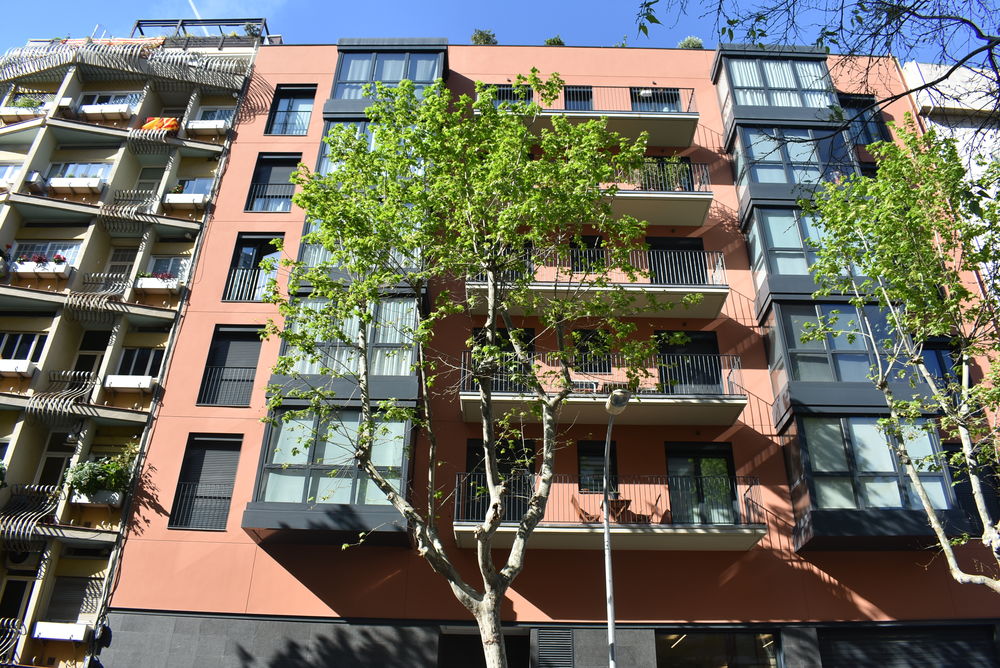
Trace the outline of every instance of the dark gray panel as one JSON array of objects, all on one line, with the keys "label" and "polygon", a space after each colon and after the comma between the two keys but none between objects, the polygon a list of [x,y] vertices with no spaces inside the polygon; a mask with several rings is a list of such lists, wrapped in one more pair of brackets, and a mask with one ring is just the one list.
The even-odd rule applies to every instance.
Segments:
[{"label": "dark gray panel", "polygon": [[993,627],[955,627],[911,629],[820,630],[819,641],[824,667],[833,668],[848,666],[855,668],[908,668],[916,666],[933,666],[937,668],[994,668],[999,666]]},{"label": "dark gray panel", "polygon": [[112,645],[101,653],[100,658],[106,668],[149,668],[190,666],[201,668],[326,668],[336,666],[359,668],[410,668],[436,665],[439,629],[435,626],[356,625],[351,623],[287,621],[210,617],[193,617],[111,611],[109,621],[114,633]]},{"label": "dark gray panel", "polygon": [[[616,633],[616,661],[619,666],[656,666],[655,634],[653,629],[625,629],[617,628]],[[575,668],[606,668],[608,664],[607,635],[606,628],[574,629],[574,642]]]},{"label": "dark gray panel", "polygon": [[781,649],[784,665],[789,668],[821,668],[821,661],[817,631],[815,627],[786,627],[781,630],[780,635]]}]

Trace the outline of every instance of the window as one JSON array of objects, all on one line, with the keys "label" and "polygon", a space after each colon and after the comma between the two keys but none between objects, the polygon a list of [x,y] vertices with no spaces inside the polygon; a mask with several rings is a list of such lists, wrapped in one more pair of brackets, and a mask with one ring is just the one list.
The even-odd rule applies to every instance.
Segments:
[{"label": "window", "polygon": [[[358,132],[363,134],[367,137],[369,150],[373,150],[374,146],[374,140],[369,123],[365,121],[339,121],[337,122],[327,122],[324,129],[324,137],[328,135],[331,129],[336,125],[354,126]],[[330,146],[323,140],[320,149],[320,156],[316,170],[320,174],[329,174],[337,165],[332,162],[329,156]]]},{"label": "window", "polygon": [[112,163],[104,162],[90,162],[88,163],[53,163],[51,166],[47,176],[48,179],[59,178],[87,178],[106,179],[112,166]]},{"label": "window", "polygon": [[38,362],[47,340],[47,334],[39,333],[24,333],[9,332],[0,334],[0,359],[11,360],[29,360],[33,362]]},{"label": "window", "polygon": [[[805,417],[801,421],[815,495],[813,503],[816,508],[921,508],[920,503],[912,489],[905,473],[890,448],[886,437],[877,427],[878,417]],[[930,471],[928,465],[922,465],[920,477],[935,509],[947,509],[950,505],[950,482],[942,471]],[[914,429],[905,440],[905,448],[910,457],[917,458],[940,454],[941,450],[937,437],[927,431]]]},{"label": "window", "polygon": [[[579,491],[599,493],[603,492],[604,453],[605,441],[580,441],[577,445],[579,480]],[[609,456],[609,492],[617,494],[617,464],[616,445],[613,440],[610,445]]]},{"label": "window", "polygon": [[103,595],[103,578],[97,577],[77,577],[57,576],[55,581],[45,617],[47,621],[56,622],[75,623],[81,621],[92,621],[98,612]]},{"label": "window", "polygon": [[197,403],[205,405],[236,406],[249,406],[260,349],[260,335],[259,328],[250,326],[218,326],[213,336]]},{"label": "window", "polygon": [[242,437],[237,435],[191,435],[186,448],[169,521],[168,528],[225,531],[238,461]]},{"label": "window", "polygon": [[[373,325],[369,333],[369,373],[374,376],[403,376],[411,374],[412,358],[412,331],[416,324],[417,299],[413,298],[385,298],[375,306]],[[357,357],[353,349],[339,341],[330,341],[323,345],[318,360],[301,359],[296,362],[295,372],[306,375],[322,375],[324,367],[336,374],[351,374],[357,370]],[[355,341],[359,324],[356,317],[341,324],[346,340]],[[316,312],[323,306],[321,300],[304,300],[304,306]]]},{"label": "window", "polygon": [[186,256],[176,256],[156,255],[151,257],[147,269],[147,273],[163,275],[168,274],[174,278],[182,281],[186,279],[190,262],[190,258]]},{"label": "window", "polygon": [[334,99],[363,99],[363,86],[379,81],[390,86],[398,84],[400,80],[407,79],[413,81],[418,95],[439,76],[442,54],[435,52],[430,53],[410,52],[342,52],[340,59],[337,81],[334,91]]},{"label": "window", "polygon": [[118,370],[119,375],[151,376],[155,377],[159,376],[164,350],[157,348],[124,348]]},{"label": "window", "polygon": [[210,177],[198,177],[194,178],[184,178],[178,179],[175,193],[187,194],[210,195],[214,184],[214,178]]},{"label": "window", "polygon": [[231,107],[202,107],[199,111],[198,120],[215,120],[232,121],[235,111],[235,109]]},{"label": "window", "polygon": [[835,103],[825,66],[821,61],[808,60],[729,58],[727,62],[735,98],[737,105],[824,108]]},{"label": "window", "polygon": [[656,88],[632,87],[630,91],[631,111],[664,113],[681,112],[680,93],[679,89],[673,88]]},{"label": "window", "polygon": [[142,92],[127,92],[109,92],[85,94],[81,96],[80,106],[87,105],[124,105],[135,106],[142,98]]},{"label": "window", "polygon": [[[301,262],[310,267],[316,267],[330,260],[332,254],[322,243],[307,243],[303,242],[301,245],[300,258]],[[319,231],[321,223],[319,220],[311,220],[306,223],[305,234],[311,234]]]},{"label": "window", "polygon": [[655,632],[656,668],[674,668],[678,667],[693,668],[721,667],[730,668],[778,668],[777,636],[773,633],[757,633],[746,631],[699,631],[679,630],[675,631],[659,631]]},{"label": "window", "polygon": [[736,480],[733,475],[731,450],[729,444],[668,444],[666,451],[671,520],[675,524],[734,524],[740,521],[736,496]]},{"label": "window", "polygon": [[878,107],[874,96],[840,94],[839,103],[843,110],[845,120],[850,122],[848,133],[852,143],[856,145],[868,145],[875,142],[889,140],[888,130],[882,119],[880,108]]},{"label": "window", "polygon": [[301,159],[301,154],[259,154],[245,208],[249,211],[258,212],[290,212],[294,186],[290,181],[292,175]]},{"label": "window", "polygon": [[[865,339],[859,334],[852,337],[850,333],[861,331],[860,319],[855,308],[848,304],[781,305],[780,313],[791,378],[798,381],[817,381],[868,382],[873,357]],[[837,332],[829,334],[818,340],[802,341],[802,335],[819,322],[819,315],[829,318],[836,315],[836,322],[833,327]],[[865,312],[875,330],[875,336],[881,341],[887,336],[887,326],[884,315],[877,308],[869,307]]]},{"label": "window", "polygon": [[517,86],[512,84],[489,84],[495,87],[494,99],[493,103],[495,107],[505,103],[512,104],[520,102],[530,103],[533,99],[533,92],[530,86],[524,85]]},{"label": "window", "polygon": [[830,130],[795,128],[764,128],[746,127],[741,129],[735,156],[737,179],[741,185],[749,179],[752,183],[771,184],[815,184],[853,171],[853,165],[842,135]]},{"label": "window", "polygon": [[567,86],[564,88],[565,110],[571,110],[588,111],[593,109],[593,90],[591,86]]},{"label": "window", "polygon": [[755,208],[753,222],[748,237],[748,244],[750,251],[755,282],[759,288],[767,274],[809,276],[809,268],[815,261],[815,253],[805,239],[816,242],[820,241],[821,233],[811,217],[802,215],[799,210],[790,208]]},{"label": "window", "polygon": [[[383,494],[357,466],[354,457],[361,411],[344,411],[335,419],[322,423],[314,416],[301,416],[282,421],[274,428],[264,473],[262,502],[385,505],[388,501]],[[378,421],[370,460],[397,491],[401,490],[403,457],[407,441],[407,423],[403,421]]]},{"label": "window", "polygon": [[0,163],[0,184],[6,184],[13,183],[17,177],[20,171],[21,163]]},{"label": "window", "polygon": [[278,85],[273,99],[265,134],[284,135],[307,135],[316,92],[316,85]]},{"label": "window", "polygon": [[81,243],[76,241],[56,241],[26,240],[24,241],[16,241],[12,250],[12,257],[16,260],[22,257],[27,261],[31,261],[34,256],[42,256],[51,261],[56,254],[66,257],[66,261],[70,266],[75,266]]},{"label": "window", "polygon": [[261,262],[267,259],[276,259],[280,254],[273,242],[284,235],[275,233],[266,233],[262,234],[239,234],[223,295],[223,301],[262,301],[268,282],[275,276],[274,271],[266,270],[260,267]]}]

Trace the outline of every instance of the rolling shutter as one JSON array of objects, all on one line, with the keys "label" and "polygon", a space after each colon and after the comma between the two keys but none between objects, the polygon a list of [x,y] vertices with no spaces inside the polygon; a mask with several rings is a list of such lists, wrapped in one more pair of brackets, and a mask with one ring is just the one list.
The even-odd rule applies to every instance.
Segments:
[{"label": "rolling shutter", "polygon": [[225,530],[238,461],[240,444],[240,438],[192,437],[185,453],[170,520],[170,527],[215,530]]},{"label": "rolling shutter", "polygon": [[920,666],[939,668],[995,668],[999,665],[992,627],[928,627],[915,629],[820,630],[819,639],[822,661],[824,668],[838,668],[846,666],[853,668],[910,668]]}]

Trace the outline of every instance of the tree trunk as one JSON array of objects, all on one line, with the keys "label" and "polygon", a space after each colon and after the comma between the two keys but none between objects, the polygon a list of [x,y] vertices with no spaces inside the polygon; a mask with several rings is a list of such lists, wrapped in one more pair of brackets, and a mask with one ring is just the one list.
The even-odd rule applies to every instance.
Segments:
[{"label": "tree trunk", "polygon": [[507,660],[503,636],[501,631],[500,610],[501,599],[494,594],[488,593],[479,604],[474,612],[480,633],[485,660],[487,668],[508,668]]}]

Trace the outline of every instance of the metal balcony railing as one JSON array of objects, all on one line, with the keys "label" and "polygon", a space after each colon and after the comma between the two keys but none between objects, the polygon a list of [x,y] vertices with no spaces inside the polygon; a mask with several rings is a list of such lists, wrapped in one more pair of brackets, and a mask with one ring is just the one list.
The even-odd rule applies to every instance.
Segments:
[{"label": "metal balcony railing", "polygon": [[36,392],[29,398],[25,413],[43,419],[53,420],[73,416],[76,405],[87,403],[94,389],[99,383],[99,378],[96,373],[84,371],[54,370],[49,373],[49,386],[45,390]]},{"label": "metal balcony railing", "polygon": [[[631,389],[641,396],[705,395],[714,397],[744,395],[740,356],[716,354],[660,354],[630,367],[625,358],[617,353],[596,353],[580,352],[568,359],[572,395],[605,395],[616,389]],[[529,381],[532,374],[537,378],[547,392],[557,392],[565,384],[559,355],[555,353],[532,353],[528,363],[519,362],[512,353],[497,368],[483,377],[492,377],[492,391],[496,393],[531,394]],[[461,392],[479,392],[471,351],[464,351],[462,359]]]},{"label": "metal balcony railing", "polygon": [[[628,111],[658,114],[687,113],[695,111],[694,89],[644,86],[567,86],[562,94],[547,110],[588,111],[607,113]],[[513,86],[501,83],[497,88],[494,100],[496,104],[507,102],[516,102],[520,100]],[[529,101],[533,98],[529,93],[524,99]]]},{"label": "metal balcony railing", "polygon": [[20,638],[26,634],[26,628],[22,620],[15,618],[0,618],[0,661],[5,665],[12,660],[14,651]]},{"label": "metal balcony railing", "polygon": [[61,486],[16,484],[11,486],[10,499],[0,512],[0,541],[7,550],[18,552],[40,552],[44,547],[44,540],[35,535],[36,525],[52,519],[60,497]]},{"label": "metal balcony railing", "polygon": [[311,116],[311,111],[277,111],[272,114],[267,127],[265,134],[282,135],[307,135],[308,129]]},{"label": "metal balcony railing", "polygon": [[230,268],[223,294],[223,301],[262,301],[269,280],[275,276],[274,272],[256,268]]},{"label": "metal balcony railing", "polygon": [[711,186],[708,163],[676,163],[647,160],[640,168],[620,177],[619,190],[625,192],[633,190],[656,192],[711,192]]},{"label": "metal balcony railing", "polygon": [[[642,527],[741,527],[765,524],[757,477],[734,476],[612,475],[609,505],[609,521],[612,525]],[[544,515],[539,525],[594,525],[603,521],[603,477],[556,474],[553,478]],[[455,511],[455,522],[482,522],[490,505],[485,473],[459,473],[456,480]],[[540,482],[538,474],[523,472],[510,475],[504,482],[507,487],[502,522],[517,523],[527,508],[528,501]]]},{"label": "metal balcony railing", "polygon": [[294,184],[287,184],[255,183],[251,184],[245,210],[256,212],[287,212],[291,210],[291,203],[294,192]]},{"label": "metal balcony railing", "polygon": [[[727,285],[723,252],[717,251],[679,250],[660,250],[636,251],[630,254],[629,262],[641,273],[636,281],[619,270],[607,271],[608,250],[601,248],[572,248],[567,253],[555,255],[528,254],[523,264],[524,269],[512,269],[504,271],[500,279],[506,282],[513,282],[530,275],[537,282],[569,282],[580,279],[581,274],[592,278],[606,275],[611,282],[655,286],[722,287]],[[470,283],[485,282],[485,274],[471,278]]]},{"label": "metal balcony railing", "polygon": [[168,524],[168,528],[183,529],[225,530],[232,494],[232,484],[189,482],[179,482],[177,487]]},{"label": "metal balcony railing", "polygon": [[256,367],[207,366],[205,370],[197,402],[203,405],[234,406],[249,406],[256,371]]}]

